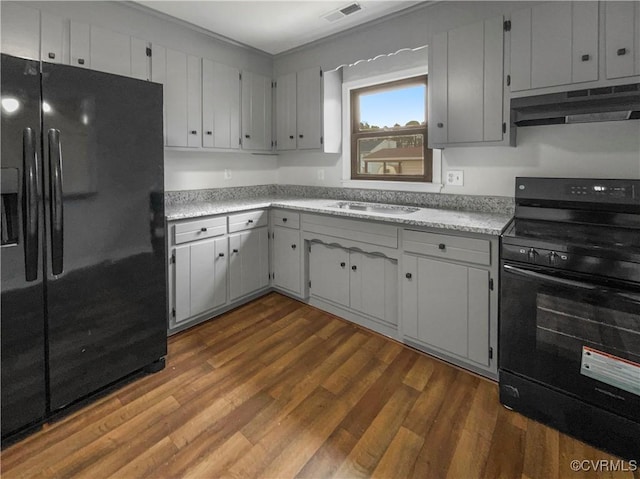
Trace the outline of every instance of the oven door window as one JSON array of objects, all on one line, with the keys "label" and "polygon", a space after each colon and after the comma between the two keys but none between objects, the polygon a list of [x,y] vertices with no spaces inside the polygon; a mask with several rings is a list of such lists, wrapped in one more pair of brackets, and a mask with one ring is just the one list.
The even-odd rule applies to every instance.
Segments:
[{"label": "oven door window", "polygon": [[627,285],[613,285],[576,275],[565,275],[545,268],[507,264],[503,266],[501,285],[500,354],[501,368],[527,377],[574,395],[580,399],[605,408],[636,420],[640,420],[640,288]]}]

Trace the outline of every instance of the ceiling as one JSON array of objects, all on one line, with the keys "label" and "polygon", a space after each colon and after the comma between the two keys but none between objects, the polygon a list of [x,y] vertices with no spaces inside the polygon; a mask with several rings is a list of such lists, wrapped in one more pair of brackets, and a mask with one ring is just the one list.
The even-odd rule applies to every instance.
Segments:
[{"label": "ceiling", "polygon": [[[136,3],[238,42],[272,54],[277,54],[385,16],[423,2],[419,1],[391,0],[346,0],[342,1],[320,0],[276,1],[264,0],[260,1],[216,0],[185,1],[143,0]],[[337,11],[356,2],[362,9],[345,17]],[[339,19],[329,22],[324,17],[331,14]]]}]

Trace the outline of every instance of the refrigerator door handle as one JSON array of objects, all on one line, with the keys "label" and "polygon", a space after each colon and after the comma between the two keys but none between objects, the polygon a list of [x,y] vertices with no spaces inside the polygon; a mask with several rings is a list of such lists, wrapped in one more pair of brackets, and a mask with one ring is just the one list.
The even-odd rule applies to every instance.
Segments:
[{"label": "refrigerator door handle", "polygon": [[22,198],[25,265],[25,279],[29,282],[36,280],[38,276],[38,254],[39,248],[38,241],[39,229],[38,206],[38,169],[36,151],[36,137],[33,128],[25,128],[23,131],[23,184],[24,192]]},{"label": "refrigerator door handle", "polygon": [[62,188],[63,179],[62,176],[62,157],[60,135],[60,131],[56,129],[48,129],[48,137],[50,180],[50,191],[51,199],[50,206],[52,275],[57,275],[61,274],[63,270],[63,211]]}]

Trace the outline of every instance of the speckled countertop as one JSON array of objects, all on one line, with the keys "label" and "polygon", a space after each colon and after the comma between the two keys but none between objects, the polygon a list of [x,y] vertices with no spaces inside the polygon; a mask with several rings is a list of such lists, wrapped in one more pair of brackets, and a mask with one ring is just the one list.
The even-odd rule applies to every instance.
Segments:
[{"label": "speckled countertop", "polygon": [[319,199],[275,197],[256,197],[252,198],[210,201],[201,201],[167,205],[165,213],[168,221],[231,213],[271,207],[277,207],[308,212],[360,219],[383,221],[389,223],[394,223],[404,226],[420,226],[493,235],[499,235],[512,217],[507,214],[431,208],[420,208],[415,212],[407,214],[344,210],[334,206],[338,200],[330,199]]}]

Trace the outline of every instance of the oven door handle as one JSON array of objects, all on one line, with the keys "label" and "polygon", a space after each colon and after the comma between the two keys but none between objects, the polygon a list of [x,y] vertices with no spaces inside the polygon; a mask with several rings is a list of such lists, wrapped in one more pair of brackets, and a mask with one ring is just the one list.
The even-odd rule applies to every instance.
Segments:
[{"label": "oven door handle", "polygon": [[505,264],[503,267],[504,271],[519,276],[527,278],[532,278],[551,283],[563,286],[577,288],[585,290],[594,291],[603,294],[612,294],[640,304],[640,295],[625,291],[621,291],[616,289],[612,289],[604,288],[584,282],[557,277],[528,270]]}]

